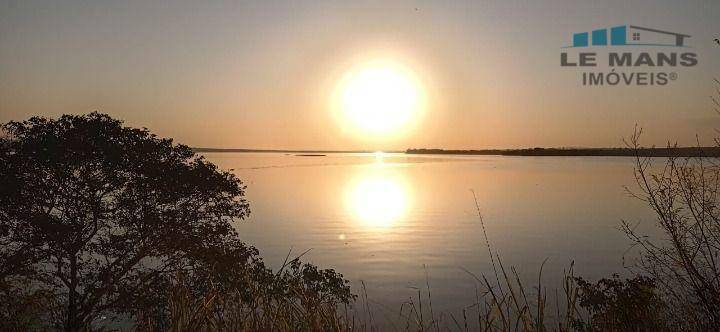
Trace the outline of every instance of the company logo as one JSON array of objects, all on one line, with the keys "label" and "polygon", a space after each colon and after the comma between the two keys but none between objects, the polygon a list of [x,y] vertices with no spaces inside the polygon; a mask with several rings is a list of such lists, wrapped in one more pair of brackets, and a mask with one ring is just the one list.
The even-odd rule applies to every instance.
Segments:
[{"label": "company logo", "polygon": [[[631,25],[622,25],[609,28],[598,29],[585,32],[572,33],[572,45],[561,47],[561,67],[575,67],[587,70],[582,72],[581,79],[582,85],[588,86],[605,85],[666,85],[679,77],[675,68],[682,67],[695,67],[698,63],[697,54],[691,51],[687,43],[691,36],[687,34]],[[586,71],[592,67],[604,66],[609,71]],[[600,52],[588,52],[587,49],[596,49]]]},{"label": "company logo", "polygon": [[600,29],[589,32],[574,33],[572,39],[573,45],[567,47],[609,46],[653,46],[676,47],[685,47],[686,38],[690,38],[690,35],[630,25],[611,27],[610,29]]}]

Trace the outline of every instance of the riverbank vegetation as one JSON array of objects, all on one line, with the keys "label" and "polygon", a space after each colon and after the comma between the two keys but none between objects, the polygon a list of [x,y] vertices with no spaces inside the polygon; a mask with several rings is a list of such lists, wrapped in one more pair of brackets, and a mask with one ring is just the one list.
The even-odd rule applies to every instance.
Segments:
[{"label": "riverbank vegetation", "polygon": [[[254,329],[275,329],[277,324],[291,330],[321,326],[334,317],[336,305],[349,303],[353,299],[347,281],[338,273],[292,260],[280,272],[267,269],[255,248],[240,241],[232,223],[246,218],[251,211],[244,197],[245,185],[231,173],[219,169],[187,147],[153,135],[148,130],[125,127],[119,121],[102,114],[94,113],[79,116],[65,115],[56,120],[37,118],[5,124],[0,149],[0,262],[0,321],[10,330],[46,329],[72,331],[99,329],[114,320],[134,320],[139,328],[150,330],[193,330],[200,314],[204,318],[220,309],[237,314],[231,318],[213,315],[213,327],[233,330],[239,327]],[[188,303],[200,304],[209,311],[185,310]]]}]

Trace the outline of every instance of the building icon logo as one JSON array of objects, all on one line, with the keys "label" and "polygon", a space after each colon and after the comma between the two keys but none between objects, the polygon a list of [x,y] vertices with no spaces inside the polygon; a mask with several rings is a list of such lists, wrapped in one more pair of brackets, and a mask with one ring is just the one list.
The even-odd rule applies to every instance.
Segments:
[{"label": "building icon logo", "polygon": [[587,32],[573,33],[572,45],[563,48],[585,47],[594,46],[652,46],[675,47],[689,47],[685,45],[685,39],[691,37],[690,35],[660,30],[630,25],[614,26],[609,29],[600,29]]},{"label": "building icon logo", "polygon": [[692,47],[686,44],[691,35],[631,25],[620,25],[584,32],[572,33],[572,46],[561,47],[560,58],[560,66],[566,68],[576,68],[579,72],[582,86],[665,86],[678,79],[678,69],[683,68],[695,67],[698,63],[698,56]]}]

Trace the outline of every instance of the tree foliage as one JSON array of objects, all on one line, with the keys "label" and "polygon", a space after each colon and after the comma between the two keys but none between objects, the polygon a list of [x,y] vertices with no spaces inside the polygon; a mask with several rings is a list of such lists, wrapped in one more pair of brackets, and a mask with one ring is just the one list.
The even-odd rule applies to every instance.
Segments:
[{"label": "tree foliage", "polygon": [[[6,304],[20,292],[43,299],[17,308],[3,307],[4,320],[17,317],[19,308],[34,318],[19,323],[29,325],[45,322],[52,328],[70,331],[95,327],[103,316],[143,316],[153,307],[155,316],[169,315],[167,292],[181,274],[192,294],[203,294],[209,291],[237,290],[243,300],[249,300],[251,287],[262,288],[277,281],[272,273],[264,267],[256,249],[241,242],[232,223],[247,217],[250,212],[243,183],[230,172],[222,171],[186,146],[173,144],[171,139],[159,138],[147,130],[123,126],[122,122],[103,114],[93,113],[85,115],[64,115],[56,120],[40,117],[4,124],[0,143],[0,292]],[[347,289],[346,282],[331,270],[320,270],[330,274],[328,278],[342,289]]]}]

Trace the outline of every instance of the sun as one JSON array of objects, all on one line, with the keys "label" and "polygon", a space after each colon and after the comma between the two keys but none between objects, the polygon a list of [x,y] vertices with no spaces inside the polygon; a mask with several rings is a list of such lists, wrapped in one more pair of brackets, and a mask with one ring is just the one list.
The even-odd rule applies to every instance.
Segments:
[{"label": "sun", "polygon": [[421,84],[415,73],[407,67],[393,61],[385,60],[375,60],[360,64],[347,71],[338,84],[338,91],[336,97],[343,124],[354,132],[365,136],[378,137],[401,134],[420,114],[423,102],[423,93]]}]

